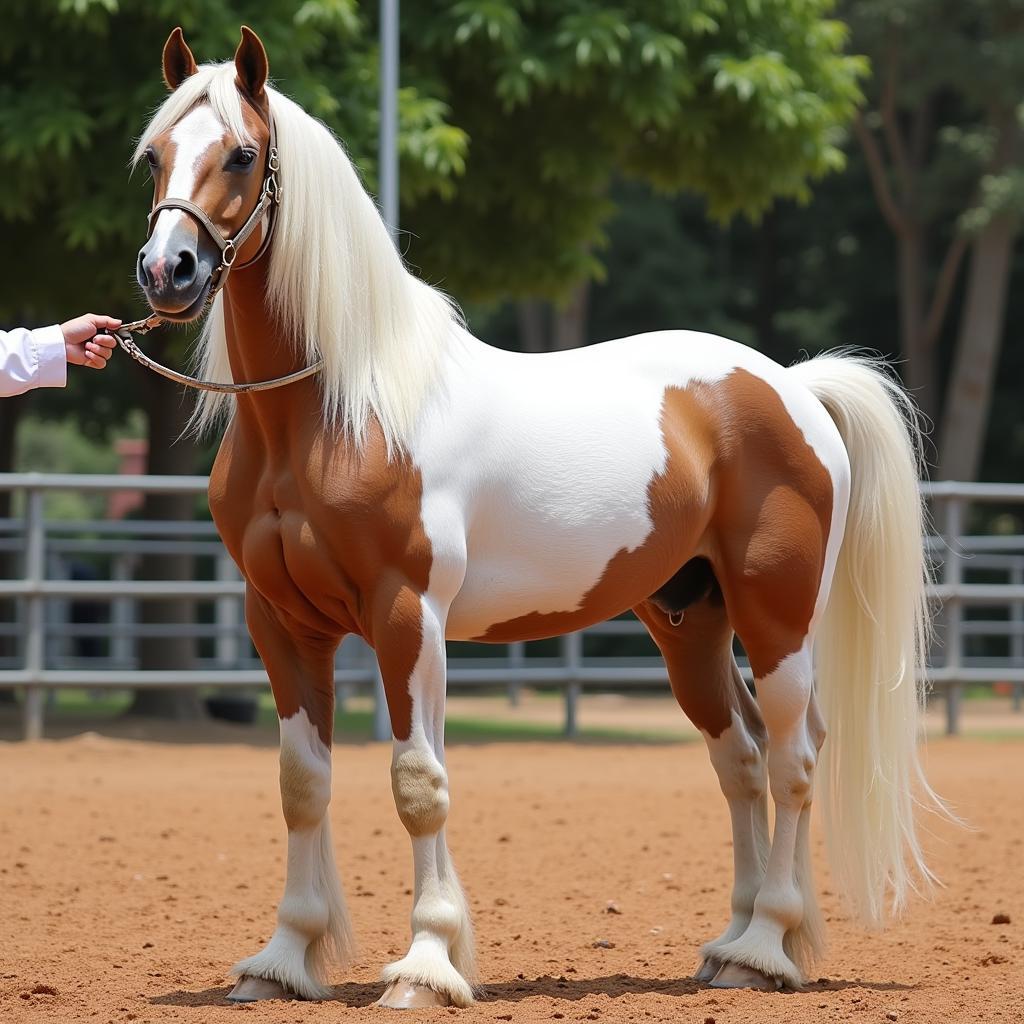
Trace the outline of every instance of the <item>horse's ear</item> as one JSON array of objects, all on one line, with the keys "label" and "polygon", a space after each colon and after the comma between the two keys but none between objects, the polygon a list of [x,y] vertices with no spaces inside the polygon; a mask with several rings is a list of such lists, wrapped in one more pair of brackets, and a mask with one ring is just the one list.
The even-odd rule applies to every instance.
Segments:
[{"label": "horse's ear", "polygon": [[197,70],[195,59],[184,38],[180,25],[172,31],[165,44],[163,51],[163,76],[168,88],[172,91],[176,89],[184,79],[194,74]]},{"label": "horse's ear", "polygon": [[263,44],[256,33],[244,24],[241,29],[241,40],[235,54],[236,82],[239,88],[255,101],[261,101],[264,97],[264,89],[268,75],[268,60]]}]

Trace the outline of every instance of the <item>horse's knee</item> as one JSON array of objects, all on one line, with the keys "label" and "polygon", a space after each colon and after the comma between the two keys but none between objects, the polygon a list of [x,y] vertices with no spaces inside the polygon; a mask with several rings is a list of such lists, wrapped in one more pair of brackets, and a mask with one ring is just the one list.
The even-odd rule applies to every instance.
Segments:
[{"label": "horse's knee", "polygon": [[323,821],[330,800],[331,780],[330,754],[327,748],[317,749],[318,739],[298,738],[286,735],[283,729],[280,753],[280,787],[283,813],[289,830],[310,828]]},{"label": "horse's knee", "polygon": [[431,835],[440,831],[447,819],[449,804],[446,773],[443,767],[432,753],[417,749],[407,749],[398,754],[393,761],[391,771],[393,792],[399,817],[411,836]]}]

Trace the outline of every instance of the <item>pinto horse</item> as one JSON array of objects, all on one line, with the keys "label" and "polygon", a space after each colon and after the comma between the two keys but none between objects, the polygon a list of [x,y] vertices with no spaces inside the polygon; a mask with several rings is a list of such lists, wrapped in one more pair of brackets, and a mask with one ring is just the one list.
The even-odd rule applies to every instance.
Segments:
[{"label": "pinto horse", "polygon": [[[178,29],[165,44],[162,71],[171,93],[141,136],[135,160],[148,159],[156,188],[151,233],[139,256],[138,278],[153,309],[165,319],[194,320],[212,303],[200,345],[205,376],[242,382],[284,377],[288,386],[234,396],[204,395],[195,415],[199,427],[227,424],[208,490],[213,519],[246,581],[247,624],[270,677],[280,721],[280,789],[288,836],[287,878],[272,939],[237,967],[233,999],[328,995],[328,961],[349,955],[350,933],[329,830],[334,654],[343,636],[356,633],[375,647],[393,730],[392,786],[398,813],[411,838],[416,869],[407,955],[384,969],[383,1006],[469,1005],[475,984],[471,922],[444,835],[450,801],[443,746],[447,638],[504,643],[558,635],[633,609],[663,654],[674,696],[704,736],[732,818],[735,879],[727,927],[704,946],[697,978],[719,987],[797,988],[823,944],[808,851],[813,776],[823,756],[825,823],[842,890],[865,919],[876,922],[930,876],[915,835],[914,802],[933,799],[916,754],[920,674],[927,624],[915,409],[883,365],[839,353],[784,368],[748,347],[702,333],[669,330],[541,356],[495,350],[471,337],[448,299],[409,273],[340,144],[325,127],[267,84],[267,53],[247,28],[233,62],[198,66]],[[251,221],[256,227],[231,253],[235,268],[222,290],[222,243]],[[756,700],[742,680],[732,653],[734,633],[747,653],[756,683]],[[275,204],[258,206],[271,170],[277,173]]]}]

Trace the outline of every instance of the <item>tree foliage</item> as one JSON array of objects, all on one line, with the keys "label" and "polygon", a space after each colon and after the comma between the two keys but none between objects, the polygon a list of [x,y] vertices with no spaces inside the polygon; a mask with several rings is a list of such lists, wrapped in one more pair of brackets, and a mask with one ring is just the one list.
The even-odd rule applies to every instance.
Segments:
[{"label": "tree foliage", "polygon": [[704,198],[713,217],[759,216],[778,195],[807,199],[811,181],[843,165],[842,129],[859,99],[858,80],[867,67],[862,59],[843,54],[846,26],[828,18],[829,0],[645,0],[613,6],[589,0],[452,0],[443,4],[409,0],[403,5],[403,55],[426,75],[470,140],[465,174],[453,196],[428,197],[403,213],[403,222],[413,228],[412,258],[460,296],[486,298],[543,294],[558,297],[582,279],[601,275],[596,251],[607,243],[603,228],[611,214],[610,183],[619,172],[669,191],[686,190]]},{"label": "tree foliage", "polygon": [[[853,113],[863,62],[841,53],[846,29],[826,16],[828,0],[650,0],[615,6],[576,0],[449,0],[442,4],[407,1],[402,7],[401,176],[404,211],[419,238],[413,253],[428,275],[444,281],[461,295],[557,292],[599,269],[592,251],[602,243],[610,179],[618,169],[668,189],[689,189],[706,197],[715,216],[761,213],[776,195],[807,196],[808,181],[842,164],[837,130]],[[22,254],[0,315],[36,310],[45,319],[55,309],[134,299],[131,272],[149,189],[142,173],[128,181],[124,163],[145,116],[162,98],[158,57],[169,28],[180,22],[200,60],[230,57],[242,22],[252,23],[264,38],[278,85],[338,132],[373,188],[377,125],[376,4],[342,0],[308,0],[298,5],[280,0],[11,0],[0,45],[0,215],[8,238]]]}]

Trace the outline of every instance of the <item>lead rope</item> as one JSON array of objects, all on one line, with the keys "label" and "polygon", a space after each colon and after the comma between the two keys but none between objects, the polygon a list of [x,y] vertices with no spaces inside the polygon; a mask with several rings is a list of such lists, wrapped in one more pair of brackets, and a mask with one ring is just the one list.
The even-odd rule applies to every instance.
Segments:
[{"label": "lead rope", "polygon": [[158,362],[141,350],[133,339],[132,334],[144,335],[168,321],[155,314],[147,318],[131,322],[109,332],[115,337],[120,347],[132,358],[146,368],[182,385],[209,392],[235,394],[271,390],[311,377],[322,369],[322,360],[293,373],[266,381],[245,383],[223,383],[203,380],[177,371]]}]

